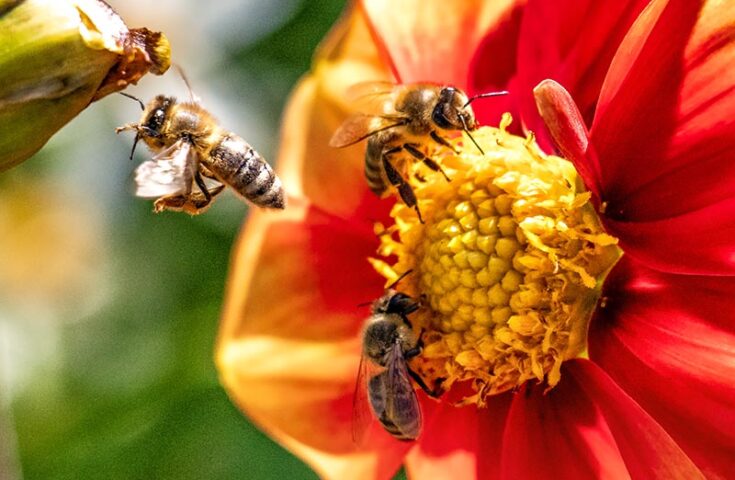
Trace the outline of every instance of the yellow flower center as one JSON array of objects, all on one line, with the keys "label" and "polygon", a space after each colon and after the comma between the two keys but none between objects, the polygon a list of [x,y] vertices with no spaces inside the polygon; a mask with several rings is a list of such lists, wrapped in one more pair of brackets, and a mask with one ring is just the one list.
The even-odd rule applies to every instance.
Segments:
[{"label": "yellow flower center", "polygon": [[430,385],[440,380],[446,391],[456,382],[469,382],[474,390],[463,401],[482,404],[486,396],[510,390],[529,380],[546,381],[550,388],[559,382],[562,361],[586,355],[587,326],[600,295],[602,281],[620,255],[616,239],[605,233],[572,164],[561,158],[543,154],[532,137],[524,139],[506,132],[510,117],[507,113],[499,129],[483,126],[472,134],[485,153],[460,138],[453,141],[458,154],[444,147],[432,148],[429,156],[440,161],[451,179],[448,183],[441,175],[426,173],[413,177],[420,165],[406,166],[425,224],[420,223],[414,210],[397,201],[391,213],[396,223],[386,229],[378,225],[381,240],[378,255],[398,259],[391,267],[385,260],[371,259],[374,266],[390,283],[407,270],[413,270],[397,288],[421,301],[422,307],[410,317],[415,330],[422,333],[424,349],[411,365]]}]

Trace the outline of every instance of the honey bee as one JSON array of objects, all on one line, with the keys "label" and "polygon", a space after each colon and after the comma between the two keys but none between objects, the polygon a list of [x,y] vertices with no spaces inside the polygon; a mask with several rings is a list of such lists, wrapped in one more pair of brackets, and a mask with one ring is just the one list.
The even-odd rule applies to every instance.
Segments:
[{"label": "honey bee", "polygon": [[143,113],[138,123],[130,123],[116,129],[117,133],[128,130],[136,131],[131,160],[138,141],[142,139],[155,155],[152,159],[142,163],[135,171],[136,195],[145,198],[156,198],[153,209],[157,212],[165,210],[184,211],[192,215],[201,214],[227,185],[241,196],[260,207],[283,209],[285,205],[285,197],[281,181],[261,155],[239,136],[222,128],[208,111],[204,109],[194,97],[190,88],[191,101],[179,102],[172,96],[158,95],[146,105],[135,97],[123,94],[140,102]]},{"label": "honey bee", "polygon": [[358,443],[363,436],[370,419],[362,414],[368,409],[361,405],[366,397],[373,415],[382,425],[386,431],[399,440],[406,441],[416,440],[421,430],[421,413],[416,393],[411,382],[411,378],[431,396],[436,396],[439,392],[430,390],[421,377],[410,368],[407,361],[419,354],[422,348],[420,336],[413,331],[408,316],[419,308],[419,303],[407,295],[395,290],[390,286],[381,297],[372,304],[371,315],[368,319],[363,330],[362,355],[357,380],[353,409],[353,438]]},{"label": "honey bee", "polygon": [[369,188],[378,196],[384,196],[390,184],[395,187],[404,203],[416,210],[419,220],[423,223],[413,189],[393,162],[393,156],[402,151],[407,153],[410,160],[423,162],[425,166],[449,179],[438,163],[423,152],[428,141],[433,141],[440,146],[455,150],[445,136],[464,131],[482,153],[482,150],[469,133],[479,127],[470,105],[475,99],[508,94],[504,91],[487,93],[468,98],[464,92],[455,87],[421,83],[398,85],[382,82],[365,82],[352,87],[347,96],[377,100],[373,106],[375,113],[358,113],[348,118],[336,131],[330,140],[330,147],[344,148],[368,138],[365,156],[365,174]]}]

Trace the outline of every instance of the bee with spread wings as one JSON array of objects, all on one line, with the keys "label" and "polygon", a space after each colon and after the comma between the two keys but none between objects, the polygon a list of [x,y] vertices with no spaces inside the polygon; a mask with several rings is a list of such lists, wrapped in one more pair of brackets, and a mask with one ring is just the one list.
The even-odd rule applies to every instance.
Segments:
[{"label": "bee with spread wings", "polygon": [[193,215],[203,212],[210,203],[212,199],[224,189],[224,185],[218,185],[212,188],[206,185],[200,186],[198,192],[193,191],[193,182],[205,182],[201,176],[198,157],[191,144],[184,140],[179,140],[173,145],[157,154],[150,160],[144,162],[135,170],[136,196],[143,198],[155,198],[154,209],[157,213],[164,210],[184,211]]},{"label": "bee with spread wings", "polygon": [[[416,210],[419,220],[423,222],[412,187],[405,179],[400,167],[395,164],[397,153],[405,152],[411,162],[420,161],[431,170],[441,173],[449,181],[448,177],[437,162],[425,153],[427,144],[432,141],[440,146],[454,150],[447,137],[463,131],[474,141],[470,132],[479,127],[470,104],[478,98],[508,94],[504,91],[483,94],[468,98],[466,94],[455,87],[430,84],[415,84],[397,85],[385,82],[366,82],[352,86],[347,95],[366,104],[371,113],[358,113],[348,118],[336,131],[330,140],[330,146],[340,148],[346,147],[367,139],[365,158],[365,174],[369,188],[378,196],[384,196],[390,184],[395,187],[404,203]],[[475,143],[478,149],[483,150]]]},{"label": "bee with spread wings", "polygon": [[[194,97],[189,88],[192,99],[187,102],[178,102],[174,97],[158,95],[145,106],[138,98],[123,94],[139,102],[143,111],[140,121],[122,126],[115,131],[133,130],[136,134],[131,154],[132,158],[137,142],[142,139],[155,155],[152,159],[142,163],[135,171],[136,195],[145,198],[157,198],[154,204],[156,213],[165,210],[184,211],[192,215],[202,213],[217,195],[227,186],[247,200],[260,207],[281,209],[285,207],[285,197],[281,181],[267,162],[242,138],[222,128],[208,111],[204,109]],[[182,73],[185,83],[190,86]]]}]

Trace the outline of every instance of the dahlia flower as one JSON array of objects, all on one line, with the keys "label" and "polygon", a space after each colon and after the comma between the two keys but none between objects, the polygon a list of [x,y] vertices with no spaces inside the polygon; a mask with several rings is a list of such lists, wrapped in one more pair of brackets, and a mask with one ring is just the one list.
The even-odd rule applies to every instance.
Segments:
[{"label": "dahlia flower", "polygon": [[[390,478],[404,464],[410,478],[729,478],[735,470],[735,335],[732,299],[735,292],[735,163],[731,161],[735,138],[735,77],[728,73],[735,50],[735,2],[674,0],[602,2],[592,0],[463,2],[366,0],[348,11],[317,52],[311,73],[296,88],[285,114],[278,168],[292,202],[284,213],[256,212],[249,218],[235,253],[217,351],[220,375],[234,402],[269,435],[303,459],[323,478]],[[451,139],[454,149],[431,149],[452,180],[427,172],[420,181],[410,178],[425,222],[393,195],[381,200],[368,190],[363,173],[364,143],[340,151],[328,147],[330,135],[357,108],[345,95],[351,84],[372,80],[450,84],[472,94],[509,89],[511,95],[472,103],[481,127],[472,133],[482,152],[461,136]],[[423,414],[423,431],[415,442],[400,442],[379,430],[357,446],[352,439],[353,398],[360,354],[360,331],[369,312],[358,304],[380,297],[387,285],[409,270],[396,288],[423,303],[410,322],[423,333],[424,349],[409,365],[426,383],[441,382],[444,393],[434,400],[416,388]]]}]

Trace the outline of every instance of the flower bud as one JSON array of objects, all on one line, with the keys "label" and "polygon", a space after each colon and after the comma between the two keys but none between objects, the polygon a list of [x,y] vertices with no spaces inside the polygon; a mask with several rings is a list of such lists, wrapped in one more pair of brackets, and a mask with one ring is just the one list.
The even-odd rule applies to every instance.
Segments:
[{"label": "flower bud", "polygon": [[92,102],[135,83],[146,73],[163,74],[170,66],[170,50],[168,41],[163,34],[145,29],[129,29],[109,5],[100,0],[0,0],[0,172],[25,160],[39,150],[51,136]]}]

